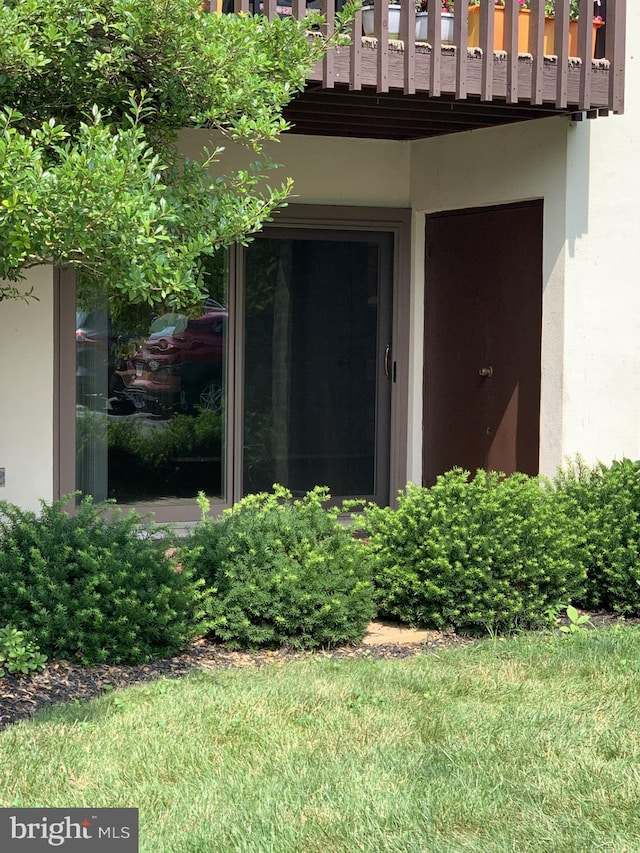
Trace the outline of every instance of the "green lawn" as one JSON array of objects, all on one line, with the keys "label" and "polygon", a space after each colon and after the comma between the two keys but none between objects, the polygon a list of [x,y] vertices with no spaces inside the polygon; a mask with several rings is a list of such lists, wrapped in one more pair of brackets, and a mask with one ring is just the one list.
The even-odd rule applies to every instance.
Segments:
[{"label": "green lawn", "polygon": [[279,853],[345,853],[385,851],[435,853],[530,851],[537,853],[638,853],[640,846],[640,630],[627,627],[571,635],[529,635],[395,661],[314,658],[260,669],[206,672],[178,681],[164,680],[107,695],[89,704],[53,709],[0,734],[0,806],[134,806],[140,808],[141,850],[150,853],[211,853],[233,851],[273,851]]}]

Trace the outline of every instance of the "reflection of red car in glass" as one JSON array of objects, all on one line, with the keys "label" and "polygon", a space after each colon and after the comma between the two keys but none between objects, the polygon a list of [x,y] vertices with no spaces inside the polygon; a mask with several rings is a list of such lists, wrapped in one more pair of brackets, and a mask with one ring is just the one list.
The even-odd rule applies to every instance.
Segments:
[{"label": "reflection of red car in glass", "polygon": [[151,325],[148,338],[144,342],[141,350],[130,359],[126,368],[117,372],[112,393],[117,398],[130,401],[138,408],[164,416],[173,411],[211,410],[220,408],[222,400],[223,374],[227,313],[221,306],[208,310],[203,316],[193,319],[177,313],[169,313],[156,318]]}]

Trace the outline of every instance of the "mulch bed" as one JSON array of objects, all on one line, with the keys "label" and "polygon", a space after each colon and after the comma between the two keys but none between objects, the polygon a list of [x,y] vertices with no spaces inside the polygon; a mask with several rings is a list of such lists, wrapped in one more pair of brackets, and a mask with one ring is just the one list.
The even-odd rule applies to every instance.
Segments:
[{"label": "mulch bed", "polygon": [[[244,652],[230,650],[221,645],[204,640],[196,641],[187,652],[174,657],[136,666],[114,665],[83,666],[66,661],[49,662],[43,671],[26,675],[6,675],[0,679],[0,730],[30,717],[41,708],[62,703],[83,702],[113,689],[150,681],[163,677],[178,678],[202,668],[211,670],[230,669],[279,663],[302,659],[312,655],[335,659],[348,658],[386,659],[411,657],[418,654],[429,653],[447,647],[473,644],[478,640],[452,633],[440,634],[421,643],[404,643],[371,646],[363,644],[339,647],[329,651],[305,652],[284,648],[273,651]],[[593,627],[609,627],[622,621],[626,624],[640,624],[640,619],[621,620],[616,614],[601,613],[590,615]]]},{"label": "mulch bed", "polygon": [[470,644],[475,640],[452,634],[443,634],[424,643],[408,643],[371,646],[364,644],[340,647],[327,651],[305,652],[284,648],[273,651],[231,651],[224,646],[200,639],[186,652],[175,657],[138,665],[109,665],[83,666],[66,661],[49,662],[43,671],[24,675],[6,675],[0,679],[0,729],[30,717],[41,708],[62,703],[83,702],[113,689],[146,682],[165,677],[174,679],[203,668],[213,670],[241,668],[251,666],[260,667],[265,665],[303,659],[312,655],[335,659],[344,658],[366,658],[371,659],[404,658],[454,645]]}]

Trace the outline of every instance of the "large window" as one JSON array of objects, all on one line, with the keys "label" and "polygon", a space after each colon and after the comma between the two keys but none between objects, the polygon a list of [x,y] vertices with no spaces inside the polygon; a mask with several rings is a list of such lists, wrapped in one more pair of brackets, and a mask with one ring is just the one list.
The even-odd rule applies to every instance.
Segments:
[{"label": "large window", "polygon": [[238,247],[208,261],[208,299],[182,313],[166,307],[131,306],[115,310],[95,283],[79,278],[75,284],[73,360],[63,346],[72,335],[69,319],[61,327],[62,377],[70,375],[72,363],[76,383],[60,382],[61,412],[76,411],[72,424],[61,421],[61,494],[73,490],[154,512],[159,520],[188,520],[197,516],[196,495],[203,490],[219,510],[246,494],[270,488],[277,481],[299,494],[317,485],[327,485],[335,497],[361,497],[387,503],[390,493],[391,403],[396,381],[397,348],[392,341],[392,283],[399,231],[385,226],[383,216],[379,227],[313,227],[294,223],[268,228],[245,248]]},{"label": "large window", "polygon": [[184,312],[138,305],[115,312],[93,282],[80,278],[76,287],[76,488],[84,494],[128,504],[189,501],[201,490],[215,498],[226,499],[226,433],[228,285],[226,255],[222,254],[208,263],[208,299]]}]

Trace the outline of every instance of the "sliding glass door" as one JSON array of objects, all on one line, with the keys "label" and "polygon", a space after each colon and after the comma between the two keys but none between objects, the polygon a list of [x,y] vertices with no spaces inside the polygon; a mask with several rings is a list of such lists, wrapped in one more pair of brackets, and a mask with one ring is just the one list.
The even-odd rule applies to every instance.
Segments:
[{"label": "sliding glass door", "polygon": [[393,232],[294,227],[267,229],[250,244],[208,260],[208,299],[186,311],[174,311],[168,305],[153,311],[147,306],[115,307],[95,283],[78,279],[75,290],[75,487],[82,493],[155,512],[158,519],[189,520],[197,512],[195,497],[202,490],[222,509],[246,494],[269,489],[277,482],[299,495],[317,485],[329,486],[333,497],[361,497],[385,503],[389,500],[390,403],[394,361],[391,346]]},{"label": "sliding glass door", "polygon": [[255,240],[246,250],[244,302],[244,368],[242,438],[242,490],[244,494],[267,489],[275,482],[288,486],[296,495],[318,485],[327,485],[334,496],[365,496],[385,501],[388,497],[388,432],[390,395],[391,237],[383,233],[292,230],[285,233],[272,231]]}]

